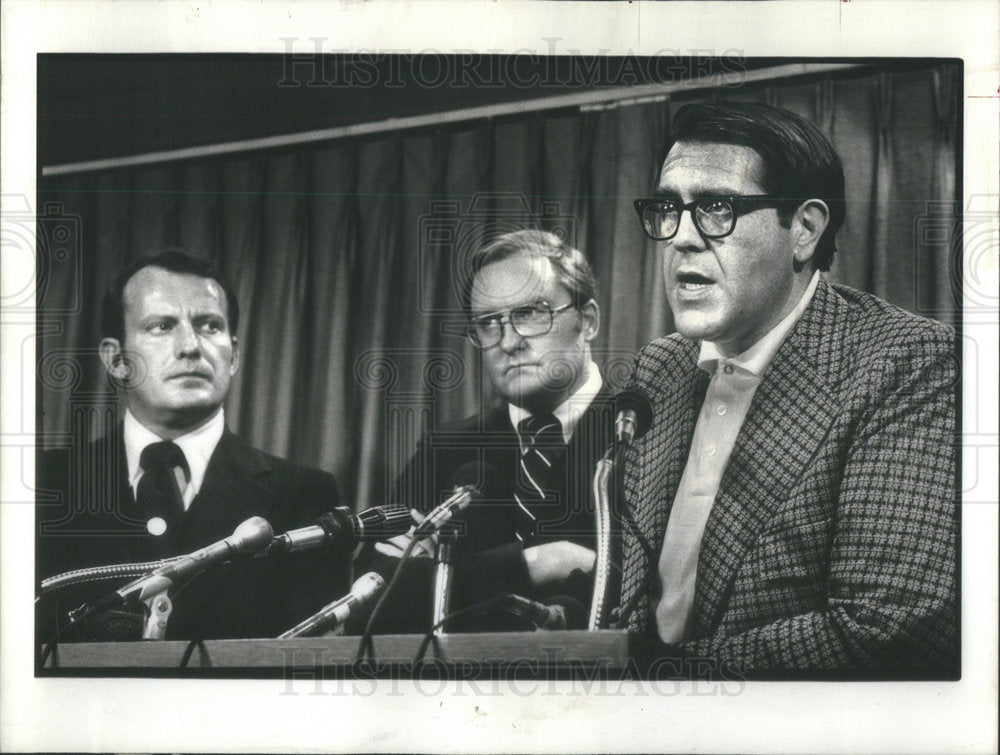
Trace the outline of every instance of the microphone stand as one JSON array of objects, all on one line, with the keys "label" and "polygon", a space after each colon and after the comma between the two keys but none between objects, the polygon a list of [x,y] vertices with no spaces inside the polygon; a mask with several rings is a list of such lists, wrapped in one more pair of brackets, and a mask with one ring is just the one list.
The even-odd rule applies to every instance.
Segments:
[{"label": "microphone stand", "polygon": [[[143,640],[161,640],[165,639],[168,620],[172,612],[173,604],[168,592],[173,585],[173,581],[168,577],[160,575],[143,589],[143,594],[148,593],[147,597],[138,600],[144,605],[144,619],[142,635]],[[71,623],[77,623],[88,617],[101,607],[99,603],[95,605],[84,604],[77,609],[69,612]],[[153,576],[153,572],[149,571],[146,575]]]},{"label": "microphone stand", "polygon": [[168,620],[172,611],[173,605],[167,592],[171,584],[170,580],[166,580],[160,591],[142,601],[145,606],[145,619],[143,628],[142,639],[147,640],[161,640],[165,639]]},{"label": "microphone stand", "polygon": [[613,481],[615,469],[620,459],[620,454],[615,447],[611,447],[597,464],[593,480],[593,489],[595,506],[596,554],[593,594],[587,627],[590,632],[602,628],[605,610],[607,605],[611,566],[611,548],[610,485]]},{"label": "microphone stand", "polygon": [[[592,631],[602,628],[605,610],[609,597],[608,592],[611,567],[611,527],[610,504],[613,485],[617,494],[619,489],[618,474],[624,452],[634,441],[648,430],[652,420],[653,411],[648,396],[640,390],[626,389],[615,399],[621,403],[615,422],[614,440],[596,467],[593,483],[597,547],[595,565],[595,580],[588,629]],[[619,510],[624,514],[627,510],[623,501]]]},{"label": "microphone stand", "polygon": [[454,526],[445,526],[439,532],[439,537],[436,549],[436,570],[433,603],[433,614],[432,625],[436,627],[433,633],[438,636],[445,634],[445,619],[450,612],[450,595],[454,569],[452,551],[454,543],[457,539],[457,532]]}]

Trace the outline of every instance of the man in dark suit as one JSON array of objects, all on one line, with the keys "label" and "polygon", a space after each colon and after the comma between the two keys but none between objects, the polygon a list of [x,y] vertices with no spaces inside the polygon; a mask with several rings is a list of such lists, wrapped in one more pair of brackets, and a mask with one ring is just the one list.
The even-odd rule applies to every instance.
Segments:
[{"label": "man in dark suit", "polygon": [[[264,517],[276,534],[307,523],[337,504],[336,482],[329,473],[298,466],[255,449],[226,429],[223,404],[239,365],[238,302],[221,273],[209,263],[175,251],[137,260],[120,273],[104,300],[100,357],[126,405],[124,420],[108,422],[102,437],[91,443],[77,439],[71,447],[39,453],[36,567],[39,580],[73,569],[109,564],[145,562],[188,553],[230,536],[239,524],[254,516]],[[285,557],[241,557],[197,576],[175,593],[166,635],[168,639],[274,637],[349,589],[348,555],[314,551]],[[122,586],[120,579],[57,591],[42,600],[38,618],[39,636],[46,641],[69,610]],[[129,609],[101,613],[64,639],[137,639],[140,622]]]},{"label": "man in dark suit", "polygon": [[634,383],[652,398],[655,421],[626,461],[626,498],[639,524],[640,537],[626,536],[622,599],[628,627],[751,673],[786,671],[954,675],[957,669],[957,521],[954,435],[956,370],[954,333],[944,325],[914,316],[875,297],[824,281],[835,250],[834,237],[844,217],[844,179],[839,157],[815,127],[793,114],[763,105],[715,103],[686,106],[676,113],[675,140],[662,167],[655,197],[635,202],[647,235],[662,242],[664,279],[678,333],[647,345],[637,361]]},{"label": "man in dark suit", "polygon": [[[452,608],[457,609],[479,604],[506,592],[541,601],[563,594],[586,606],[591,598],[595,555],[595,520],[589,496],[595,465],[610,441],[613,421],[610,394],[592,357],[590,345],[601,325],[593,274],[583,254],[549,232],[526,230],[501,235],[473,256],[469,286],[463,304],[469,320],[468,336],[481,352],[484,371],[502,404],[436,430],[424,439],[398,481],[396,501],[426,515],[450,492],[455,473],[471,462],[487,470],[482,483],[487,500],[474,505],[460,518],[463,533],[456,543],[457,560]],[[429,626],[429,565],[425,563],[422,580],[399,592],[381,629],[423,631]],[[505,621],[495,609],[481,617],[453,623],[450,628],[524,628],[523,621]],[[376,547],[389,557],[398,557],[406,537]],[[427,557],[433,549],[429,544],[420,552]]]}]

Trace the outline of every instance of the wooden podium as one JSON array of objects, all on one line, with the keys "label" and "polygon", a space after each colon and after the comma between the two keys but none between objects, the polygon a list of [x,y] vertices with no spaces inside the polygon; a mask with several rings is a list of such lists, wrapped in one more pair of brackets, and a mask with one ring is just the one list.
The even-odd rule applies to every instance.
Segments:
[{"label": "wooden podium", "polygon": [[428,670],[474,677],[506,676],[531,677],[582,673],[592,676],[642,676],[652,660],[664,664],[663,645],[654,650],[649,640],[620,630],[594,631],[547,631],[440,635],[428,645],[421,664],[414,663],[424,637],[420,635],[376,635],[372,645],[374,663],[356,663],[361,638],[339,636],[288,639],[210,640],[195,644],[182,641],[151,641],[61,644],[37,672],[39,676],[174,676],[283,677],[322,669],[326,673],[381,678],[427,674]]}]

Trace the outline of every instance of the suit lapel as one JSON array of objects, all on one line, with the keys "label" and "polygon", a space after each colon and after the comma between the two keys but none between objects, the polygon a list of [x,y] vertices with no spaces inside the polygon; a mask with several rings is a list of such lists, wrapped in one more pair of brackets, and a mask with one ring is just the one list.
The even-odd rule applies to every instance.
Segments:
[{"label": "suit lapel", "polygon": [[604,454],[612,440],[613,414],[614,408],[610,391],[605,386],[594,398],[579,418],[565,450],[556,461],[549,479],[549,487],[562,497],[558,511],[557,528],[550,530],[554,536],[558,533],[570,539],[590,545],[593,541],[596,523],[592,500],[592,486],[596,463]]},{"label": "suit lapel", "polygon": [[614,412],[613,397],[606,384],[581,415],[567,448],[567,456],[577,465],[582,464],[586,467],[592,469],[593,461],[601,458],[611,441],[611,429],[614,423],[613,412]]},{"label": "suit lapel", "polygon": [[642,492],[640,500],[658,502],[654,507],[643,507],[643,516],[637,518],[642,532],[657,549],[662,544],[670,512],[687,459],[698,413],[705,394],[709,378],[708,374],[696,368],[688,373],[676,386],[668,401],[654,409],[656,416],[672,417],[677,431],[663,437],[665,445],[652,449],[640,448],[640,453],[650,453],[659,459],[659,463],[647,463],[642,467],[649,472],[640,482]]},{"label": "suit lapel", "polygon": [[840,339],[846,317],[835,312],[844,303],[822,280],[812,302],[775,356],[755,394],[722,479],[701,543],[698,566],[695,602],[697,632],[711,631],[719,623],[726,604],[730,585],[747,552],[780,505],[787,500],[791,489],[803,476],[831,428],[836,413],[833,388],[850,366],[832,358],[830,342]]},{"label": "suit lapel", "polygon": [[[270,522],[277,502],[275,495],[261,482],[272,470],[265,457],[236,436],[226,431],[212,454],[201,489],[184,516],[182,534],[182,552],[190,552],[227,537],[241,523],[252,516],[261,516]],[[230,583],[226,568],[216,568],[199,575],[184,596],[191,613],[197,613],[199,607],[206,604],[219,590]]]},{"label": "suit lapel", "polygon": [[[697,343],[686,341],[683,355],[674,365],[664,365],[664,371],[656,376],[659,387],[648,391],[654,399],[654,417],[652,427],[645,437],[638,440],[625,460],[625,504],[633,515],[641,537],[658,553],[661,547],[671,507],[685,465],[698,412],[708,384],[708,375],[696,367]],[[644,585],[649,585],[650,571],[656,569],[655,561],[651,562],[638,538],[626,527],[623,548],[623,570],[622,605],[627,605]],[[642,626],[646,612],[641,607],[633,615],[632,627]]]},{"label": "suit lapel", "polygon": [[[231,533],[235,526],[251,516],[268,517],[275,501],[260,480],[271,470],[266,458],[227,430],[220,440],[209,462],[201,489],[191,504],[185,517],[184,532],[186,543],[191,544],[195,533],[210,533],[224,537]],[[209,543],[205,542],[192,546],[196,548]]]}]

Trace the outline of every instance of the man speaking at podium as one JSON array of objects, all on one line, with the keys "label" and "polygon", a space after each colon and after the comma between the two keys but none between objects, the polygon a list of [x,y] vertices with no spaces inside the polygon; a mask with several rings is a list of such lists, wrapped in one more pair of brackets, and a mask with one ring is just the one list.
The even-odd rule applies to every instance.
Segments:
[{"label": "man speaking at podium", "polygon": [[[468,336],[481,354],[484,371],[501,405],[436,430],[424,438],[397,484],[396,502],[425,514],[437,506],[462,470],[481,464],[484,501],[471,507],[462,518],[465,529],[454,546],[457,553],[452,609],[466,608],[508,592],[539,601],[561,595],[586,606],[591,597],[595,556],[595,516],[589,501],[595,466],[610,441],[613,422],[610,394],[591,355],[591,344],[601,325],[594,276],[584,255],[553,234],[537,230],[521,230],[499,236],[473,255],[470,282],[463,304],[468,320]],[[379,631],[425,631],[429,625],[429,578],[410,590],[394,590]],[[495,609],[446,625],[453,628],[488,630],[519,627]],[[406,542],[405,536],[377,547],[385,556],[398,556]],[[429,569],[413,568],[427,578]]]},{"label": "man speaking at podium", "polygon": [[[267,519],[276,534],[308,523],[337,504],[336,483],[329,473],[298,466],[255,449],[226,429],[223,405],[240,362],[240,346],[235,334],[239,318],[238,301],[220,271],[208,262],[176,251],[138,259],[123,270],[105,296],[99,357],[126,404],[125,418],[94,443],[77,439],[73,447],[38,454],[37,483],[40,499],[57,497],[57,505],[38,504],[37,577],[45,578],[68,570],[106,564],[143,562],[189,553],[229,536],[240,523],[255,515]],[[349,555],[317,550],[282,558],[268,557],[235,561],[199,574],[174,597],[166,639],[274,637],[349,588]],[[141,620],[121,610],[97,615],[84,628],[83,639],[138,639]],[[80,593],[69,587],[67,596],[43,598],[38,617],[40,638],[46,642],[70,610],[80,604]],[[89,601],[122,585],[111,580],[90,587],[83,595]]]},{"label": "man speaking at podium", "polygon": [[798,671],[879,674],[954,674],[957,667],[957,533],[954,436],[956,367],[954,334],[948,327],[905,312],[871,295],[827,282],[822,274],[832,264],[836,233],[844,218],[844,173],[834,148],[814,126],[789,112],[754,103],[716,103],[685,106],[675,116],[675,139],[663,165],[654,197],[635,202],[646,234],[660,242],[667,295],[678,333],[645,346],[637,362],[635,386],[651,396],[655,421],[625,465],[626,500],[639,523],[642,538],[625,536],[623,595],[629,629],[648,631],[683,650],[751,672]]}]

